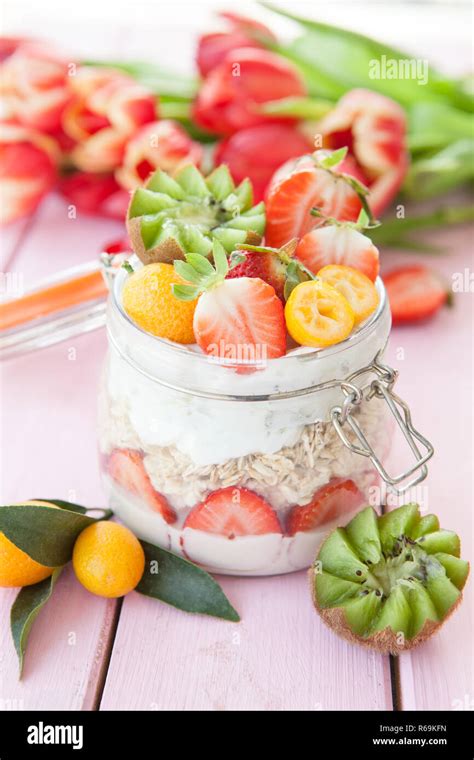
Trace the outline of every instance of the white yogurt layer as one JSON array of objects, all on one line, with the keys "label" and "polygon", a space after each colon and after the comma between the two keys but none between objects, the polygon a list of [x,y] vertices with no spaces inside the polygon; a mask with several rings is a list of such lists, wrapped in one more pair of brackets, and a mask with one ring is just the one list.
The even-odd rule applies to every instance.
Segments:
[{"label": "white yogurt layer", "polygon": [[141,539],[161,546],[200,565],[209,572],[220,573],[228,575],[275,575],[304,569],[310,566],[322,541],[336,525],[346,524],[353,517],[357,510],[322,526],[316,530],[296,533],[294,537],[274,533],[263,535],[239,537],[231,539],[189,528],[181,529],[167,524],[160,515],[149,510],[138,499],[127,493],[109,478],[104,476],[105,485],[109,494],[110,504],[115,513]]}]

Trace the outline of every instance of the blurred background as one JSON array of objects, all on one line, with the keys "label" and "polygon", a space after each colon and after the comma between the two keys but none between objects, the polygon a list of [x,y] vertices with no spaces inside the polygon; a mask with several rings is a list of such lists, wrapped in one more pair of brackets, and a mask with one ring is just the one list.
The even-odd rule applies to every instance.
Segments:
[{"label": "blurred background", "polygon": [[[124,0],[97,3],[91,0],[65,4],[59,0],[45,0],[39,4],[22,0],[3,0],[3,32],[9,35],[29,35],[49,39],[80,55],[99,57],[107,57],[115,52],[118,38],[123,57],[138,57],[146,50],[147,58],[187,71],[192,65],[197,31],[207,31],[215,27],[215,12],[224,8],[270,23],[276,33],[295,34],[296,26],[247,0],[223,2],[218,0],[196,0],[192,2],[163,0],[159,2],[139,0],[131,4]],[[434,64],[442,65],[445,71],[454,75],[464,73],[471,65],[472,7],[470,2],[405,1],[375,0],[371,2],[340,2],[333,0],[326,2],[294,0],[274,3],[296,14],[347,27],[415,52],[419,56],[427,55]],[[159,31],[164,25],[170,33],[159,38]],[[182,41],[178,46],[176,33]]]}]

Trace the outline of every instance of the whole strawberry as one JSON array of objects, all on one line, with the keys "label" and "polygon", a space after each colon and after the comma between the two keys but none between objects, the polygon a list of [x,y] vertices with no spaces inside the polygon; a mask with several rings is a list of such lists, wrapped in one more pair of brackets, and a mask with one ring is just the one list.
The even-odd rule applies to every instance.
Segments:
[{"label": "whole strawberry", "polygon": [[283,302],[287,299],[292,288],[300,282],[312,278],[303,263],[293,257],[298,244],[298,240],[294,239],[281,248],[275,248],[243,244],[237,246],[230,256],[230,268],[225,278],[230,279],[246,277],[251,278],[259,278],[273,287],[277,295]]}]

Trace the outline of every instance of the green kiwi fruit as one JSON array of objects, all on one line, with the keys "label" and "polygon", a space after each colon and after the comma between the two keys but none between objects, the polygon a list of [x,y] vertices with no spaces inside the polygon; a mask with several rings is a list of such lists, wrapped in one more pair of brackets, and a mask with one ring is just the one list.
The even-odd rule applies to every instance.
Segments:
[{"label": "green kiwi fruit", "polygon": [[127,227],[133,250],[144,264],[161,261],[171,263],[176,259],[183,259],[186,253],[193,252],[207,256],[211,253],[213,240],[218,240],[230,254],[238,244],[260,244],[265,227],[265,207],[263,202],[253,206],[253,192],[250,180],[243,180],[236,188],[227,166],[221,165],[206,177],[193,165],[185,165],[173,176],[159,169],[153,173],[143,187],[137,188],[132,195],[127,215]]},{"label": "green kiwi fruit", "polygon": [[452,531],[441,529],[438,518],[432,514],[421,517],[418,504],[408,504],[379,517],[370,506],[358,513],[345,528],[336,528],[324,541],[310,571],[312,595],[316,609],[327,625],[344,638],[375,649],[384,654],[398,654],[423,642],[437,631],[462,599],[462,590],[469,574],[469,563],[460,558],[460,538]]}]

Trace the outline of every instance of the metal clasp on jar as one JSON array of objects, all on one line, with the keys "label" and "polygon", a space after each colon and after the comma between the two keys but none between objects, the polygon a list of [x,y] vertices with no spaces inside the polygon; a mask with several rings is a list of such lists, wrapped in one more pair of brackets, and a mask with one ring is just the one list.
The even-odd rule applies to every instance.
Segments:
[{"label": "metal clasp on jar", "polygon": [[[430,442],[413,427],[409,406],[392,391],[398,376],[398,371],[381,363],[379,352],[371,364],[357,371],[339,384],[345,397],[342,406],[333,407],[330,414],[332,422],[340,438],[346,447],[353,452],[369,458],[389,489],[399,494],[414,486],[426,478],[428,471],[426,463],[433,455],[434,449]],[[358,408],[364,399],[368,401],[375,397],[384,400],[388,406],[416,458],[414,465],[394,478],[388,474],[376,453],[368,441],[352,412]],[[361,387],[355,385],[354,381],[366,374],[376,375],[367,384]],[[360,445],[350,442],[344,429],[347,424],[352,429]],[[424,452],[420,450],[419,443],[424,448]]]}]

